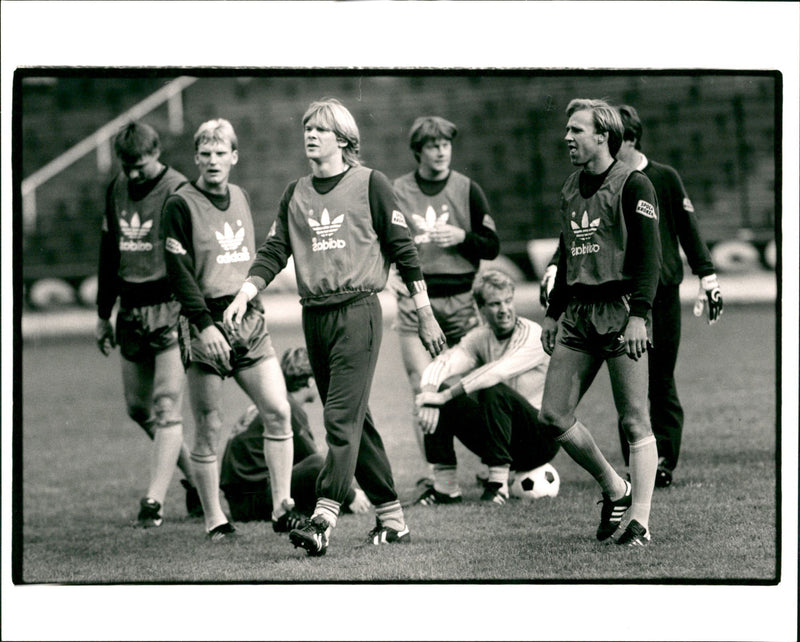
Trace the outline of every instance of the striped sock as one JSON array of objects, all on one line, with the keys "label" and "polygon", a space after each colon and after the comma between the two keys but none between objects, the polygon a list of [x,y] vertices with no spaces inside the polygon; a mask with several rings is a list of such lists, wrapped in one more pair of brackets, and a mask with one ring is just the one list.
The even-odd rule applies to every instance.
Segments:
[{"label": "striped sock", "polygon": [[587,428],[577,420],[570,428],[556,437],[555,441],[561,444],[572,459],[593,476],[599,483],[603,491],[612,499],[619,499],[625,494],[626,488],[625,482],[608,462],[599,449]]},{"label": "striped sock", "polygon": [[655,437],[651,435],[645,438],[630,444],[630,468],[632,492],[632,504],[625,517],[625,524],[634,518],[647,529],[658,461],[657,445]]},{"label": "striped sock", "polygon": [[381,525],[399,531],[405,529],[405,523],[403,511],[399,499],[375,506],[377,518]]},{"label": "striped sock", "polygon": [[316,504],[312,517],[321,516],[329,523],[332,528],[336,527],[341,506],[339,502],[326,498],[318,498]]},{"label": "striped sock", "polygon": [[217,466],[217,459],[215,455],[200,455],[192,453],[191,458],[193,469],[193,475],[204,512],[205,525],[207,532],[228,521],[222,510],[219,498],[219,474]]},{"label": "striped sock", "polygon": [[457,496],[461,494],[461,490],[457,478],[457,468],[455,465],[433,464],[434,490],[452,496]]},{"label": "striped sock", "polygon": [[156,430],[150,464],[150,481],[147,496],[163,505],[167,491],[173,475],[179,451],[182,444],[182,423],[174,423],[169,425],[159,426]]}]

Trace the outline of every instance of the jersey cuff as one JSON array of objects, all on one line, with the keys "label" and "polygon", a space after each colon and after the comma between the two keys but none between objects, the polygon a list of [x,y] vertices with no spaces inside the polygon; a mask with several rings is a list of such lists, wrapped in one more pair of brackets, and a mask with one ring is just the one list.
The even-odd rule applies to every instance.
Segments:
[{"label": "jersey cuff", "polygon": [[259,290],[255,283],[254,283],[248,278],[243,284],[240,289],[240,292],[246,295],[248,301],[252,300],[258,294]]},{"label": "jersey cuff", "polygon": [[411,295],[417,310],[430,305],[429,297],[428,296],[427,291],[421,291]]}]

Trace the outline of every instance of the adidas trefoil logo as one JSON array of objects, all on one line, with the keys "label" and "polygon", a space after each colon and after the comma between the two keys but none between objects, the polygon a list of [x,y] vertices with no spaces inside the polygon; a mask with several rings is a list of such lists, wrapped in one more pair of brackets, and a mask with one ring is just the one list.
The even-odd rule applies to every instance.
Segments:
[{"label": "adidas trefoil logo", "polygon": [[313,210],[310,211],[308,220],[309,224],[315,233],[321,237],[326,238],[331,236],[337,232],[341,226],[344,220],[344,214],[337,216],[331,221],[328,209],[324,207],[319,222],[312,218]]},{"label": "adidas trefoil logo", "polygon": [[417,244],[426,243],[430,243],[430,237],[429,233],[439,225],[446,224],[449,218],[449,212],[448,207],[445,203],[442,208],[442,214],[437,216],[435,209],[430,205],[427,207],[424,218],[418,214],[412,213],[411,217],[416,228],[423,232],[415,236],[413,241]]},{"label": "adidas trefoil logo", "polygon": [[340,228],[344,221],[344,214],[337,216],[331,221],[327,208],[324,208],[318,221],[313,218],[314,211],[309,209],[309,216],[308,221],[309,225],[316,236],[312,237],[312,251],[315,252],[337,249],[342,249],[346,247],[346,241],[342,239],[335,239],[331,238]]},{"label": "adidas trefoil logo", "polygon": [[[579,225],[574,220],[569,222],[574,235],[579,240],[584,242],[580,244],[573,243],[571,250],[571,255],[574,256],[596,253],[600,251],[600,245],[597,243],[586,242],[592,237],[599,226],[600,222],[599,217],[589,221],[588,212],[584,211]],[[574,210],[571,215],[573,219],[577,216]]]},{"label": "adidas trefoil logo", "polygon": [[216,237],[220,245],[224,250],[229,251],[234,250],[240,246],[244,239],[245,229],[241,227],[234,233],[229,223],[225,222],[222,233],[215,231]]},{"label": "adidas trefoil logo", "polygon": [[[582,241],[589,240],[599,226],[600,220],[599,218],[595,218],[590,222],[588,218],[588,212],[584,210],[580,226],[574,221],[570,222],[571,227],[574,234],[577,237]],[[575,217],[575,213],[573,212],[572,216]]]},{"label": "adidas trefoil logo", "polygon": [[245,235],[245,228],[241,225],[241,221],[237,221],[239,228],[235,233],[229,223],[225,222],[222,233],[215,231],[216,238],[222,249],[226,252],[217,256],[216,262],[220,264],[224,264],[250,261],[251,257],[247,246],[243,247],[241,251],[236,251],[243,243]]},{"label": "adidas trefoil logo", "polygon": [[141,252],[152,251],[154,246],[151,242],[142,240],[145,237],[149,236],[154,221],[149,220],[142,223],[138,212],[134,212],[129,221],[125,220],[126,212],[122,211],[119,221],[122,237],[119,242],[119,247],[120,251],[134,252]]}]

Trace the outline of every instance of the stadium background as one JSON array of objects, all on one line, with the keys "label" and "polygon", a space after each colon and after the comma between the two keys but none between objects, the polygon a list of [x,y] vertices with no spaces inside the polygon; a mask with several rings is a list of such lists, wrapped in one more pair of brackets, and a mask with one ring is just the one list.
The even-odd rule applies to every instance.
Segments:
[{"label": "stadium background", "polygon": [[[251,195],[258,237],[264,235],[275,216],[286,183],[309,170],[301,146],[301,116],[310,101],[334,95],[352,110],[361,131],[363,162],[393,178],[415,167],[407,142],[409,125],[418,114],[439,114],[458,124],[453,166],[481,184],[487,194],[502,243],[501,249],[532,281],[538,277],[526,251],[529,240],[556,237],[559,184],[571,170],[562,140],[565,106],[572,97],[600,97],[637,106],[644,123],[643,149],[649,157],[672,165],[681,173],[698,214],[704,238],[712,248],[720,273],[775,267],[776,110],[780,95],[779,76],[772,74],[630,72],[472,71],[312,71],[264,70],[240,72],[189,71],[199,78],[180,95],[179,132],[170,133],[176,118],[165,102],[142,118],[162,133],[163,160],[194,179],[192,134],[200,122],[215,117],[229,118],[239,135],[240,161],[231,178]],[[15,80],[15,166],[18,183],[178,76],[161,71],[99,70],[18,71]],[[66,281],[75,292],[93,293],[90,283],[95,272],[105,189],[117,170],[106,142],[35,189],[36,214],[14,217],[22,226],[21,273],[26,295],[34,283],[46,277]],[[73,298],[58,290],[43,298],[48,305]],[[92,307],[91,293],[83,302]]]}]

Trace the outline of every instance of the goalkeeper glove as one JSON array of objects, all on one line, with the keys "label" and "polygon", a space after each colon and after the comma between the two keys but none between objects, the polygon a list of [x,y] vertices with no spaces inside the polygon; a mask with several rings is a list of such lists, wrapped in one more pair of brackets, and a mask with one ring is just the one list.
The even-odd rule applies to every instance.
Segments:
[{"label": "goalkeeper glove", "polygon": [[546,269],[540,283],[540,288],[539,297],[540,303],[543,308],[546,308],[548,303],[550,294],[554,286],[557,272],[557,266],[550,264]]},{"label": "goalkeeper glove", "polygon": [[723,302],[716,274],[711,274],[700,279],[700,286],[697,299],[694,306],[694,316],[699,317],[703,314],[703,311],[706,301],[708,305],[708,323],[713,324],[718,320],[723,311]]}]

